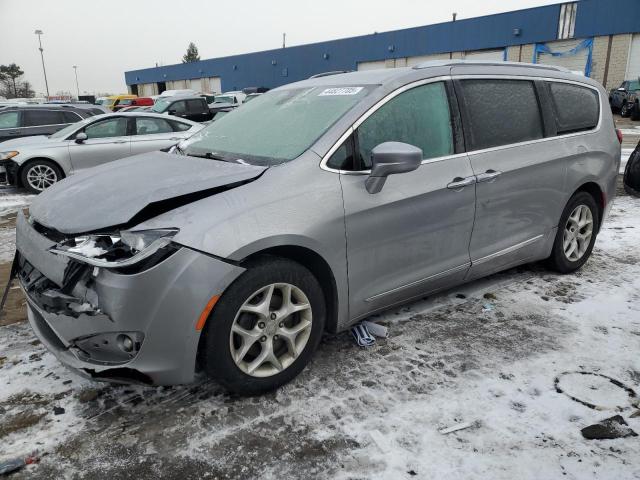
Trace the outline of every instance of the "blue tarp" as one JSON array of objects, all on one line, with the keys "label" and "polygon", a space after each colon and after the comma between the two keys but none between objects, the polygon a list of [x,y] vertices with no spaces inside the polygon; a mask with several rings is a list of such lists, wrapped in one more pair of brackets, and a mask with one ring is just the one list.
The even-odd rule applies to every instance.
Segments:
[{"label": "blue tarp", "polygon": [[538,58],[539,54],[548,54],[557,57],[564,57],[576,55],[586,49],[588,50],[587,59],[584,71],[585,76],[590,77],[592,66],[593,38],[589,38],[584,40],[574,48],[563,52],[555,51],[551,50],[546,43],[536,43],[534,49],[532,63],[538,63]]}]

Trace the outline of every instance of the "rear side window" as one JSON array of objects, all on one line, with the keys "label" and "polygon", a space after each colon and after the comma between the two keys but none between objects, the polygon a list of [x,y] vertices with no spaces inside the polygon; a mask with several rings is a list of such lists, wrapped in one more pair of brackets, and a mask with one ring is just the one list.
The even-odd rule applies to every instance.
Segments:
[{"label": "rear side window", "polygon": [[23,113],[23,122],[24,126],[36,126],[53,125],[66,123],[63,117],[63,112],[47,110],[25,110]]},{"label": "rear side window", "polygon": [[83,118],[77,114],[73,112],[62,112],[64,119],[64,123],[74,123],[79,121]]},{"label": "rear side window", "polygon": [[194,99],[192,100],[188,100],[187,103],[188,109],[190,113],[199,113],[203,112],[205,108],[204,106],[204,102],[200,100]]},{"label": "rear side window", "polygon": [[173,127],[174,131],[184,131],[189,130],[192,126],[192,125],[181,122],[170,122]]},{"label": "rear side window", "polygon": [[0,128],[17,128],[19,120],[19,112],[15,111],[0,113]]},{"label": "rear side window", "polygon": [[371,165],[371,152],[373,148],[382,143],[391,141],[407,143],[422,149],[424,159],[434,158],[453,154],[454,149],[453,138],[453,133],[447,93],[443,82],[438,82],[417,87],[400,94],[387,102],[364,121],[357,130],[357,150],[364,169],[369,169]]},{"label": "rear side window", "polygon": [[173,132],[173,129],[169,123],[169,122],[163,119],[136,117],[136,135],[146,135],[164,133]]},{"label": "rear side window", "polygon": [[477,150],[544,138],[543,123],[535,87],[533,82],[522,80],[474,80],[460,80],[463,103],[467,121],[467,131],[470,142],[468,150]]},{"label": "rear side window", "polygon": [[549,86],[555,114],[558,135],[594,129],[597,126],[600,115],[598,93],[593,89],[576,85],[556,82],[550,82]]},{"label": "rear side window", "polygon": [[100,138],[118,137],[127,135],[127,118],[119,117],[111,118],[99,121],[88,126],[84,130],[84,131],[89,139]]}]

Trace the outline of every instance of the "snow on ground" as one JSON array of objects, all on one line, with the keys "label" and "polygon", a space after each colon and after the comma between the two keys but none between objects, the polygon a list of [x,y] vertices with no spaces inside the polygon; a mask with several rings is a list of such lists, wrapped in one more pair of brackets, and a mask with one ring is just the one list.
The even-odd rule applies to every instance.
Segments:
[{"label": "snow on ground", "polygon": [[[579,429],[618,413],[640,434],[640,417],[632,418],[631,398],[599,373],[640,391],[640,198],[618,197],[600,234],[591,260],[576,275],[558,275],[536,265],[517,268],[370,318],[389,327],[390,337],[365,350],[356,347],[347,333],[325,337],[311,365],[296,380],[275,393],[255,398],[235,398],[204,379],[195,385],[175,388],[152,388],[100,384],[81,379],[61,366],[36,340],[25,322],[0,328],[0,460],[36,450],[48,453],[38,465],[28,467],[14,478],[193,478],[434,478],[443,479],[606,478],[640,478],[640,443],[636,438],[596,441],[583,440]],[[468,422],[471,427],[444,435],[438,430]],[[569,395],[602,408],[595,410],[571,399]],[[54,407],[65,408],[56,416]]]},{"label": "snow on ground", "polygon": [[0,191],[0,263],[11,261],[15,250],[15,215],[18,210],[27,206],[35,196],[26,194],[18,193],[13,189],[4,189]]}]

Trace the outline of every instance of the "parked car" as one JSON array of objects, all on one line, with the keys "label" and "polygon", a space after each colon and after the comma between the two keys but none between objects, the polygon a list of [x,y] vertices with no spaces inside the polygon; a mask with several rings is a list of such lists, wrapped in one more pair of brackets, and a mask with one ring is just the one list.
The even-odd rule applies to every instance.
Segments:
[{"label": "parked car", "polygon": [[220,95],[216,95],[213,104],[222,104],[227,105],[238,106],[243,103],[247,95],[240,91],[230,91],[232,92],[227,92]]},{"label": "parked car", "polygon": [[169,147],[190,136],[201,129],[202,125],[186,120],[175,120],[162,115],[136,112],[100,115],[95,116],[67,127],[47,137],[42,136],[19,140],[8,141],[2,144],[0,155],[0,162],[6,169],[9,182],[26,188],[34,193],[38,193],[64,178],[91,167],[140,153],[148,152]]},{"label": "parked car", "polygon": [[153,112],[176,116],[198,122],[204,122],[212,119],[213,115],[208,106],[205,98],[198,96],[171,96],[159,98],[151,109],[152,113]]},{"label": "parked car", "polygon": [[640,197],[640,142],[639,142],[627,161],[625,168],[623,179],[624,188],[628,194],[636,197]]},{"label": "parked car", "polygon": [[22,105],[8,106],[0,111],[0,142],[23,137],[45,135],[52,134],[68,125],[95,115],[92,111],[67,105],[43,105]]},{"label": "parked car", "polygon": [[105,100],[102,101],[101,106],[106,108],[111,111],[114,111],[115,107],[116,107],[124,100],[132,99],[137,97],[137,95],[121,94],[105,97]]},{"label": "parked car", "polygon": [[113,110],[114,112],[130,106],[147,106],[152,107],[155,103],[153,99],[149,97],[138,97],[140,98],[123,99],[119,101],[117,105],[114,105]]},{"label": "parked car", "polygon": [[626,80],[616,89],[611,90],[609,96],[609,101],[612,109],[619,110],[622,117],[632,117],[633,120],[640,120],[640,116],[639,99],[638,94],[640,90],[640,80]]},{"label": "parked car", "polygon": [[150,111],[152,107],[150,106],[127,106],[129,107],[124,107],[117,111],[121,112],[142,111]]},{"label": "parked car", "polygon": [[341,331],[376,312],[516,265],[546,259],[553,268],[565,274],[579,269],[589,258],[599,230],[615,196],[621,150],[604,89],[597,82],[556,67],[515,64],[492,65],[450,61],[405,68],[362,71],[306,80],[275,89],[205,128],[167,153],[155,152],[112,163],[72,177],[43,192],[17,220],[17,274],[27,298],[29,320],[38,337],[63,363],[92,379],[168,384],[193,382],[197,364],[228,389],[245,395],[274,389],[295,377],[308,364],[324,333]]},{"label": "parked car", "polygon": [[247,102],[252,100],[264,94],[261,93],[251,93],[247,95],[243,102],[243,103],[247,103]]},{"label": "parked car", "polygon": [[160,97],[177,96],[198,96],[199,92],[196,91],[191,89],[174,89],[170,90],[166,90],[162,92],[159,96]]}]

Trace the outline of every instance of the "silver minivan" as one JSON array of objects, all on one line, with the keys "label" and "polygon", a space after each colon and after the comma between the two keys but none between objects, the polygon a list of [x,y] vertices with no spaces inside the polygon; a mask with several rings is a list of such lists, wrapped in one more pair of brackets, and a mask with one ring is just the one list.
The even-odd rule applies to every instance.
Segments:
[{"label": "silver minivan", "polygon": [[327,75],[276,88],[216,121],[168,153],[154,152],[113,162],[70,177],[43,192],[17,221],[17,256],[13,267],[27,297],[29,320],[38,337],[64,364],[93,379],[167,385],[191,382],[200,370],[233,391],[251,395],[273,389],[294,378],[310,360],[324,331],[338,332],[378,311],[523,263],[544,260],[558,272],[572,273],[586,262],[615,194],[621,149],[603,87],[594,81],[551,66],[454,62],[426,63],[417,67]]}]

